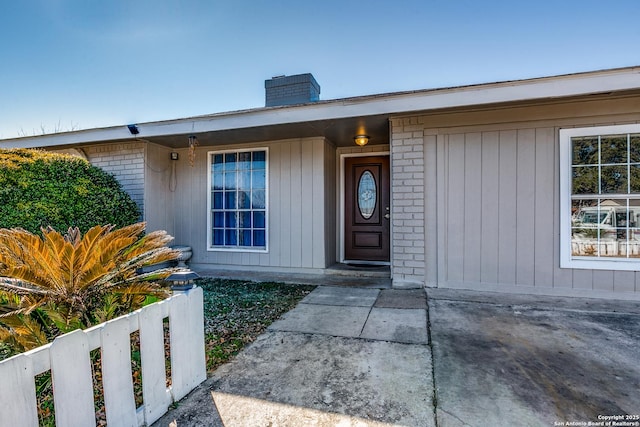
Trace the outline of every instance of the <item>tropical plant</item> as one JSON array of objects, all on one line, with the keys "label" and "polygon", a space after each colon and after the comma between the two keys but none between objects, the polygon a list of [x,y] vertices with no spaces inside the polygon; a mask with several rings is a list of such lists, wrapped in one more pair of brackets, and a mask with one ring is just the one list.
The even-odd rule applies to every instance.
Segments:
[{"label": "tropical plant", "polygon": [[78,228],[72,228],[64,235],[50,228],[43,229],[41,237],[22,229],[0,229],[0,339],[11,346],[16,351],[23,351],[45,344],[59,334],[100,323],[141,307],[148,297],[164,298],[168,291],[157,283],[171,273],[173,269],[161,269],[144,273],[141,267],[176,259],[178,253],[165,246],[173,238],[163,231],[157,231],[144,235],[145,223],[137,223],[118,229],[111,225],[93,227],[82,236]]}]

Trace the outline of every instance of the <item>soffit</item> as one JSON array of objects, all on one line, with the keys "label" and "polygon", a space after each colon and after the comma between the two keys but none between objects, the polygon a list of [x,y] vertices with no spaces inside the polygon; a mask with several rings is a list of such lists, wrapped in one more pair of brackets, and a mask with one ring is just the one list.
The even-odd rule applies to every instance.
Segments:
[{"label": "soffit", "polygon": [[[312,121],[266,126],[193,133],[201,146],[210,146],[279,140],[295,138],[324,137],[331,141],[335,146],[350,146],[354,144],[353,139],[356,134],[367,134],[370,138],[370,144],[389,144],[389,128],[388,115],[377,115],[367,117]],[[173,148],[187,148],[189,134],[179,134],[145,137],[144,139],[150,142]]]}]

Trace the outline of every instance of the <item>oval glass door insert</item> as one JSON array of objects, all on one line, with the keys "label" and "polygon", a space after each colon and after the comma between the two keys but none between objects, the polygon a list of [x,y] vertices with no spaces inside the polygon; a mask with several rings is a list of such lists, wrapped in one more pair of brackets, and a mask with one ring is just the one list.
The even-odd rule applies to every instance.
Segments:
[{"label": "oval glass door insert", "polygon": [[367,219],[371,218],[375,209],[377,194],[375,180],[371,172],[367,170],[361,176],[358,185],[358,207],[363,218]]}]

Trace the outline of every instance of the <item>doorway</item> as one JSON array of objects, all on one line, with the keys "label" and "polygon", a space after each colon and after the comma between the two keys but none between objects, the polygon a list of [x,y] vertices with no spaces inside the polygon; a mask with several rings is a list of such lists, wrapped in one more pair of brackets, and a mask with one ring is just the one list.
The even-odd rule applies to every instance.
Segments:
[{"label": "doorway", "polygon": [[343,206],[344,212],[343,231],[344,263],[389,263],[390,257],[390,172],[388,155],[368,155],[364,157],[344,157],[344,191]]}]

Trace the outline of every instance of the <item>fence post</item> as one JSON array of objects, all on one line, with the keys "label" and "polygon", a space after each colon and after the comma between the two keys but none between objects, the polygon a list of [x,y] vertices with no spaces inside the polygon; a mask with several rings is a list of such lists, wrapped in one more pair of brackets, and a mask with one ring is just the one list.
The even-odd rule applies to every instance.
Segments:
[{"label": "fence post", "polygon": [[0,412],[0,426],[29,427],[34,427],[38,426],[38,420],[33,365],[30,357],[22,355],[17,355],[0,363],[0,398],[3,408]]},{"label": "fence post", "polygon": [[170,309],[170,326],[172,381],[172,395],[176,402],[185,396],[206,378],[206,370],[204,354],[203,296],[202,288],[195,287],[173,297]]}]

